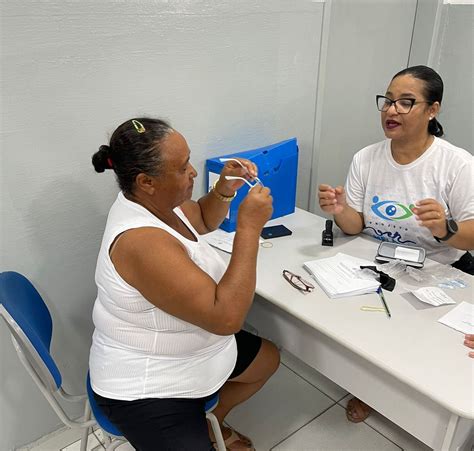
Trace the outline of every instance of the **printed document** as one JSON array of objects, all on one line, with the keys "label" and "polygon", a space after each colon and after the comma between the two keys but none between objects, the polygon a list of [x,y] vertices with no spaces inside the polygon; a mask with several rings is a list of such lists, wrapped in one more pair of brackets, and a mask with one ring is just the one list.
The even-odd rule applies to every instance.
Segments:
[{"label": "printed document", "polygon": [[465,334],[474,334],[474,305],[464,301],[455,307],[449,312],[437,321]]},{"label": "printed document", "polygon": [[332,257],[309,261],[304,263],[304,267],[315,279],[330,298],[338,298],[375,292],[380,284],[376,279],[376,274],[372,277],[368,277],[361,273],[360,266],[375,266],[373,262],[365,260],[342,253],[339,253]]}]

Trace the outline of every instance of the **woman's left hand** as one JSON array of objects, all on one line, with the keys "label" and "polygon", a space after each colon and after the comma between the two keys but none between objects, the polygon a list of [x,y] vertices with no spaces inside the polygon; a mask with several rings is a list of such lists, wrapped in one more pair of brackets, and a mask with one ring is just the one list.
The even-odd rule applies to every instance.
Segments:
[{"label": "woman's left hand", "polygon": [[[464,345],[472,349],[474,349],[474,334],[466,334],[465,337]],[[473,352],[469,352],[469,357],[474,358],[474,350]]]},{"label": "woman's left hand", "polygon": [[218,184],[218,193],[224,196],[232,196],[235,192],[246,183],[242,180],[226,180],[224,176],[236,176],[244,178],[251,181],[258,176],[258,168],[254,163],[246,159],[236,158],[242,165],[235,161],[227,161],[222,171],[221,172]]},{"label": "woman's left hand", "polygon": [[417,201],[412,211],[417,216],[415,216],[420,225],[428,228],[433,236],[436,237],[441,238],[447,235],[448,231],[446,225],[446,217],[444,208],[437,200],[429,198]]}]

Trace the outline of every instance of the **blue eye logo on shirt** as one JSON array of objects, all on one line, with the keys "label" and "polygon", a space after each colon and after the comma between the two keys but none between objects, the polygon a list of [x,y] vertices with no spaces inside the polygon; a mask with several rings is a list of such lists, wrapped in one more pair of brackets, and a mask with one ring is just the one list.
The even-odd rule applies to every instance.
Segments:
[{"label": "blue eye logo on shirt", "polygon": [[374,196],[372,200],[373,200],[373,204],[371,207],[371,209],[376,215],[385,220],[394,221],[404,220],[414,215],[411,210],[415,206],[411,203],[408,207],[400,203],[395,201],[389,200],[380,201],[378,196]]}]

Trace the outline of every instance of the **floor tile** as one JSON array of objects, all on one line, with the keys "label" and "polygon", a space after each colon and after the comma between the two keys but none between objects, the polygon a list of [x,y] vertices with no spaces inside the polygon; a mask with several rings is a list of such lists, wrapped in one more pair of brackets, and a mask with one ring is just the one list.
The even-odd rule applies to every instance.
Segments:
[{"label": "floor tile", "polygon": [[344,408],[336,404],[321,415],[286,439],[277,446],[271,449],[277,451],[310,451],[325,450],[376,451],[400,451],[400,448],[364,423],[354,424],[347,421],[345,414]]},{"label": "floor tile", "polygon": [[261,390],[249,400],[234,409],[226,418],[226,422],[232,427],[250,437],[254,443],[257,451],[266,451],[296,430],[300,428],[316,416],[335,403],[332,400],[282,364],[279,369]]},{"label": "floor tile", "polygon": [[290,353],[283,350],[281,353],[281,362],[288,367],[301,377],[320,390],[335,401],[339,401],[349,393],[335,383]]},{"label": "floor tile", "polygon": [[29,445],[27,448],[32,451],[57,451],[80,439],[82,435],[82,430],[78,429],[72,429],[64,427],[42,438],[36,442]]},{"label": "floor tile", "polygon": [[379,413],[377,412],[372,412],[372,413],[365,422],[367,424],[388,438],[406,451],[430,451],[433,449],[426,445]]},{"label": "floor tile", "polygon": [[[90,433],[88,438],[87,445],[87,451],[94,451],[101,450],[101,451],[105,449],[101,444],[94,433]],[[80,451],[81,440],[78,440],[73,443],[60,449],[62,451]]]},{"label": "floor tile", "polygon": [[[104,444],[104,435],[102,429],[98,428],[98,429],[94,431],[94,433],[97,438],[100,442],[100,443]],[[130,444],[129,446],[128,442],[124,448],[123,445],[121,445],[115,449],[118,449],[124,451],[128,450],[132,450],[134,449]]]},{"label": "floor tile", "polygon": [[135,451],[135,449],[127,442],[117,447],[116,450],[121,451]]}]

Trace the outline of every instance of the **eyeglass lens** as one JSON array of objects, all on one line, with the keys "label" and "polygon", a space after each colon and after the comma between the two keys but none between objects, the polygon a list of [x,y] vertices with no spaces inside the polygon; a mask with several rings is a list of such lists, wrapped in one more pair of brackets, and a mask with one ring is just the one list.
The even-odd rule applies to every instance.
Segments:
[{"label": "eyeglass lens", "polygon": [[284,271],[283,274],[286,280],[296,288],[299,290],[304,291],[310,291],[315,288],[314,287],[313,285],[305,281],[301,277],[301,276],[296,275],[288,271]]},{"label": "eyeglass lens", "polygon": [[415,101],[414,99],[399,99],[395,100],[395,101],[383,96],[377,96],[376,101],[377,99],[377,106],[378,110],[384,112],[388,111],[392,104],[395,104],[395,108],[397,112],[401,114],[405,114],[409,113],[412,108]]}]

